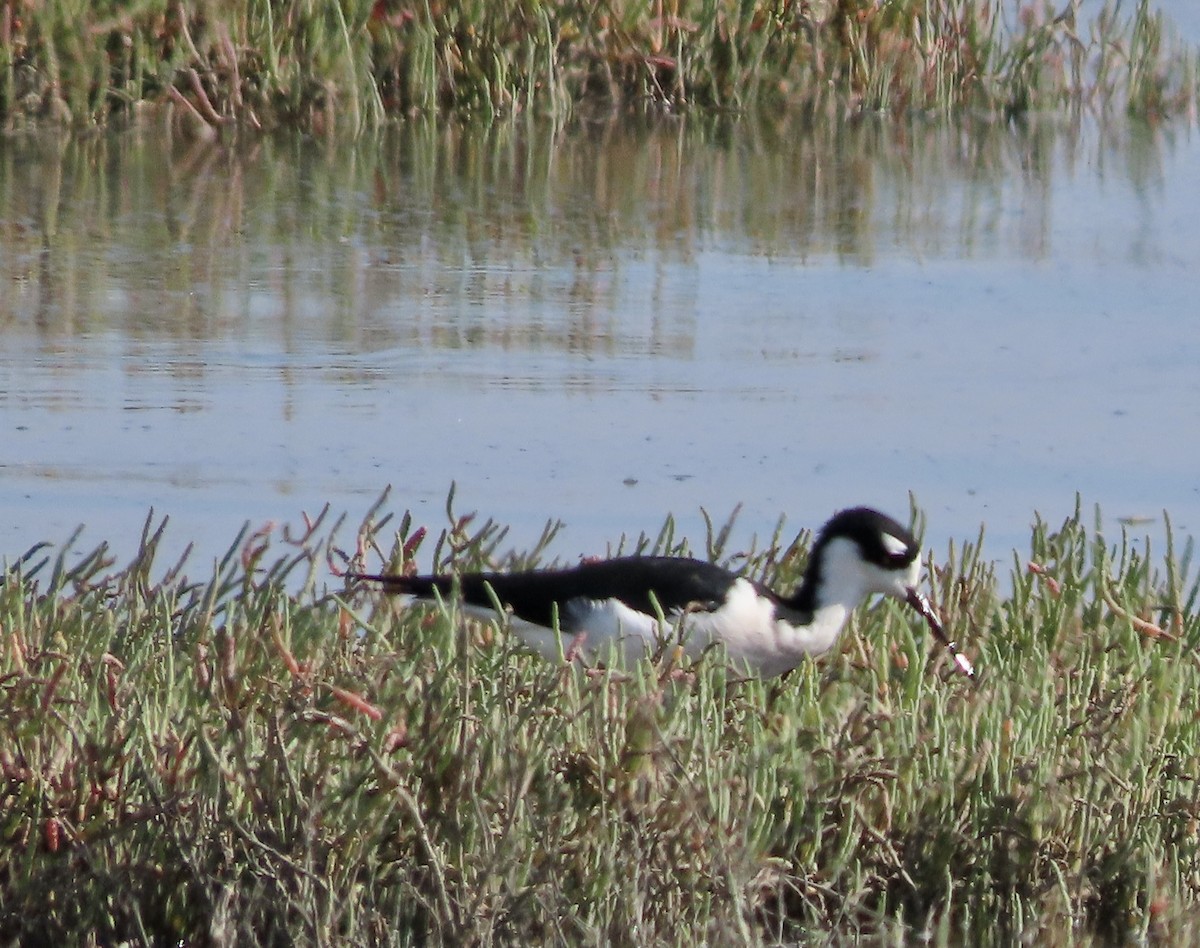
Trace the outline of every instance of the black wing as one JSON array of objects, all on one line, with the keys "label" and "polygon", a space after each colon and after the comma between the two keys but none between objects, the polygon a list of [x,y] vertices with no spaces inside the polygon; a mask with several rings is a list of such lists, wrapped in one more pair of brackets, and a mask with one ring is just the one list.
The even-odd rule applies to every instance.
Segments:
[{"label": "black wing", "polygon": [[[457,578],[464,603],[487,608],[494,604],[486,585],[490,585],[498,600],[521,619],[549,627],[553,625],[556,604],[561,612],[571,601],[616,599],[635,610],[651,615],[656,613],[655,601],[665,615],[688,607],[714,609],[720,605],[737,576],[716,565],[698,560],[674,557],[627,557],[587,563],[568,569],[505,573],[470,573]],[[354,576],[358,578],[380,581],[389,591],[409,593],[424,598],[433,598],[435,589],[443,596],[451,595],[456,578],[449,576]]]}]

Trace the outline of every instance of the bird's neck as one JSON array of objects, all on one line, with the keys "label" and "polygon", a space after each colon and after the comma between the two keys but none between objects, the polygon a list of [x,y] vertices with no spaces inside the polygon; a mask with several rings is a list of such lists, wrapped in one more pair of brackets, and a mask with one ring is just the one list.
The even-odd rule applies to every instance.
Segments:
[{"label": "bird's neck", "polygon": [[869,592],[857,551],[848,540],[836,539],[815,552],[796,591],[786,602],[789,607],[801,613],[811,614],[816,622],[819,614],[842,611],[843,618],[859,604]]},{"label": "bird's neck", "polygon": [[784,600],[780,616],[784,627],[780,632],[791,639],[791,649],[817,655],[831,648],[853,611],[868,594],[856,553],[848,541],[836,540],[822,548],[810,562],[799,586],[791,597]]}]

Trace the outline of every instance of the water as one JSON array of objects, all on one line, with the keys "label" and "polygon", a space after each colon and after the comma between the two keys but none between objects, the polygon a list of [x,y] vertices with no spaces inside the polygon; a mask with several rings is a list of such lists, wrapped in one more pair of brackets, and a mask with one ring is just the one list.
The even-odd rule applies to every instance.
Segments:
[{"label": "water", "polygon": [[1200,256],[1199,148],[1192,129],[1035,120],[1025,127],[861,124],[832,131],[785,121],[763,124],[665,120],[555,128],[523,123],[480,129],[415,124],[357,144],[278,138],[235,149],[163,144],[153,130],[88,140],[0,141],[0,554],[11,559],[39,540],[63,541],[82,522],[85,540],[132,552],[149,507],[171,516],[167,552],[195,542],[201,561],[224,550],[244,521],[292,523],[328,504],[357,518],[390,483],[391,507],[438,527],[450,481],[458,482],[458,505],[512,525],[511,546],[529,546],[549,516],[567,523],[553,551],[567,559],[659,525],[669,512],[698,540],[702,506],[721,518],[742,503],[742,541],[787,515],[790,530],[816,525],[835,508],[865,501],[904,517],[911,491],[926,514],[935,551],[987,528],[987,554],[1002,559],[1026,545],[1034,511],[1058,521],[1083,502],[1100,504],[1109,528],[1168,510],[1178,531],[1194,535],[1200,522],[1200,375],[1193,264]]}]

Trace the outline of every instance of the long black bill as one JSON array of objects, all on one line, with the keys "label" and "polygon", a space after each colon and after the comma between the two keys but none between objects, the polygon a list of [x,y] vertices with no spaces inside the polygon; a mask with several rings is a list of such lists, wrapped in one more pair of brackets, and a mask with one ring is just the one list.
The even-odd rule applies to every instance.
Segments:
[{"label": "long black bill", "polygon": [[974,668],[970,660],[958,650],[958,646],[946,633],[927,598],[916,589],[909,589],[907,597],[907,602],[924,617],[932,632],[943,644],[950,653],[959,669],[971,680],[975,683],[976,677]]}]

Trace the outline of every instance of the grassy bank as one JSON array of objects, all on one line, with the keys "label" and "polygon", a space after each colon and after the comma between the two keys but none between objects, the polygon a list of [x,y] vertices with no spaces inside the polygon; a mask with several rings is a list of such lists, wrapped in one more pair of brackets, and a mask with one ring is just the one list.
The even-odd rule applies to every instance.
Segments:
[{"label": "grassy bank", "polygon": [[[436,613],[400,612],[373,595],[322,596],[333,528],[318,523],[305,536],[242,536],[204,576],[155,565],[151,530],[136,561],[115,570],[102,553],[68,562],[54,550],[39,549],[4,575],[0,603],[0,939],[25,943],[468,943],[746,944],[863,936],[951,943],[1024,937],[1037,944],[1136,940],[1187,943],[1199,935],[1200,847],[1197,584],[1189,572],[1190,549],[1150,561],[1091,529],[1078,513],[1058,526],[1038,525],[1003,597],[974,543],[951,551],[932,577],[936,601],[984,676],[977,691],[956,675],[911,619],[887,604],[861,613],[840,653],[801,669],[784,683],[732,682],[715,660],[681,668],[666,660],[618,673],[589,673],[539,662],[515,649],[510,637]],[[377,522],[345,545],[429,563],[496,561],[503,534],[455,516],[436,543],[406,523]],[[743,557],[722,550],[719,531],[698,549],[783,583],[799,574],[808,536]],[[680,549],[668,524],[656,545]]]},{"label": "grassy bank", "polygon": [[463,116],[533,111],[563,116],[581,105],[730,109],[796,107],[817,111],[980,111],[1010,115],[1069,106],[1159,116],[1196,110],[1196,52],[1166,39],[1162,19],[1149,3],[1003,3],[995,0],[823,0],[811,3],[678,0],[652,2],[553,0],[451,0],[435,4],[395,0],[183,2],[159,0],[129,4],[28,0],[0,5],[0,119],[9,129],[36,119],[97,126],[170,107],[172,117],[195,133],[213,134],[224,128],[295,124],[317,131],[364,128],[407,114],[446,111]]}]

